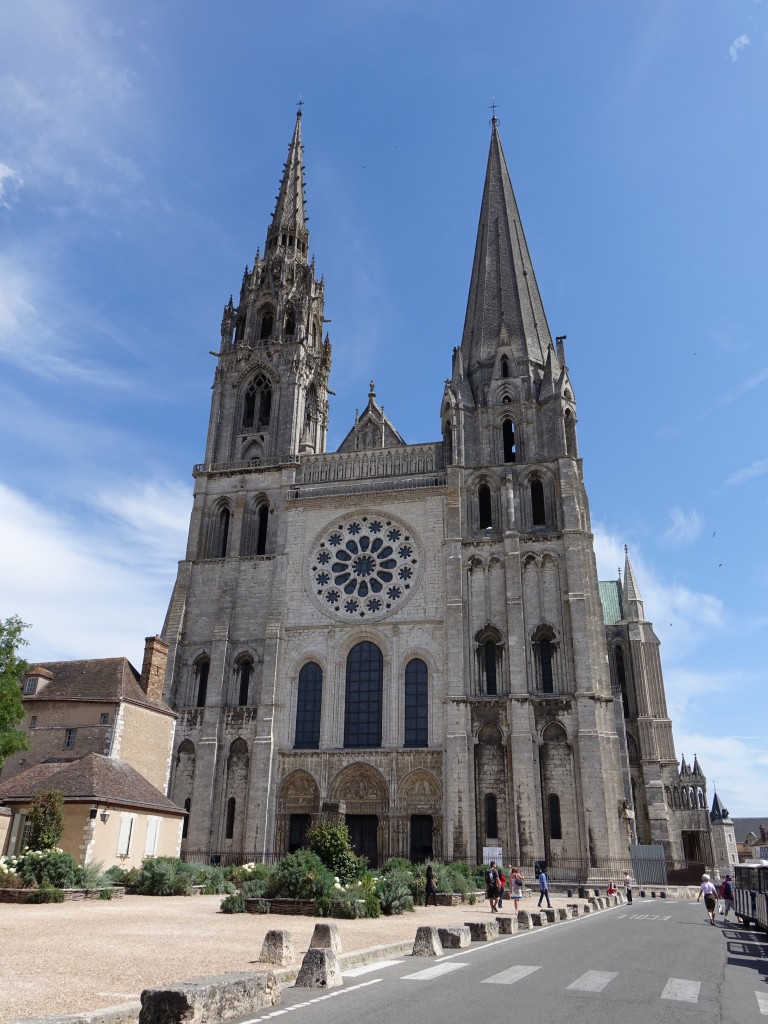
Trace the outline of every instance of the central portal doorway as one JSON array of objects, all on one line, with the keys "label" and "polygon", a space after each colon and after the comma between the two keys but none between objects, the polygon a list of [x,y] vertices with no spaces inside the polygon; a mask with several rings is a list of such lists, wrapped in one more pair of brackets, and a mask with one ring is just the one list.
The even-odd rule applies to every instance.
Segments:
[{"label": "central portal doorway", "polygon": [[378,819],[376,815],[346,815],[346,823],[349,830],[352,847],[357,856],[366,856],[370,867],[378,867],[377,833],[378,829]]}]

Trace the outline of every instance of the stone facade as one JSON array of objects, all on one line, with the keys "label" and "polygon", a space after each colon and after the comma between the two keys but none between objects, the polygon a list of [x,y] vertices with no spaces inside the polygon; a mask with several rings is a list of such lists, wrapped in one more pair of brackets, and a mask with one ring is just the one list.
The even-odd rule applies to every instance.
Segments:
[{"label": "stone facade", "polygon": [[170,796],[189,811],[185,848],[245,858],[285,852],[300,845],[309,823],[320,815],[346,815],[356,848],[375,862],[392,855],[476,860],[485,846],[502,846],[510,861],[626,856],[635,792],[651,840],[670,841],[656,821],[663,803],[664,770],[675,761],[661,703],[635,719],[645,730],[650,715],[654,764],[630,784],[627,729],[612,686],[588,505],[576,435],[576,404],[562,341],[550,336],[494,118],[465,325],[439,410],[442,438],[409,446],[384,414],[372,383],[367,404],[337,452],[325,452],[331,343],[323,334],[324,288],[309,260],[299,114],[264,250],[244,275],[239,301],[225,306],[204,462],[194,468],[195,491],[186,558],[181,562],[162,636],[170,648],[163,695],[179,715]]}]

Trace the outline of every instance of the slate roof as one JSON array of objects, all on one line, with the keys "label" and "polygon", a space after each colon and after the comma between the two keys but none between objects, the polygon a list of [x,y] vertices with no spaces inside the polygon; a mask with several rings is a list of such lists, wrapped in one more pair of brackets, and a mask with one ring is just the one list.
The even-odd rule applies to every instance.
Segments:
[{"label": "slate roof", "polygon": [[617,580],[599,581],[599,594],[603,610],[603,617],[605,625],[613,625],[619,622],[623,619],[622,601],[622,586],[620,581]]},{"label": "slate roof", "polygon": [[31,675],[40,670],[46,670],[54,677],[36,695],[24,696],[24,701],[67,700],[105,702],[127,700],[169,714],[174,714],[167,705],[149,700],[139,684],[140,674],[125,657],[49,662],[31,665],[26,674]]},{"label": "slate roof", "polygon": [[730,817],[734,827],[735,837],[737,843],[744,843],[748,834],[752,831],[759,839],[759,830],[762,823],[768,831],[768,814],[760,818],[754,817]]},{"label": "slate roof", "polygon": [[181,816],[185,813],[126,762],[96,754],[89,754],[82,758],[67,762],[44,762],[30,767],[0,784],[0,801],[9,804],[27,802],[38,792],[48,789],[55,789],[64,793],[66,803],[97,803]]}]

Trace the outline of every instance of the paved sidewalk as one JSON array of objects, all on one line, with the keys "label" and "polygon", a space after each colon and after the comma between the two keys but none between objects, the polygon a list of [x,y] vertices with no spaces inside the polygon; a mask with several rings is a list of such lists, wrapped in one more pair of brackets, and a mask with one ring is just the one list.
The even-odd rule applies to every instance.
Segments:
[{"label": "paved sidewalk", "polygon": [[[224,915],[219,912],[221,896],[169,897],[165,898],[129,896],[114,901],[81,901],[55,905],[0,905],[0,1024],[26,1018],[79,1013],[138,1000],[142,989],[211,974],[259,969],[258,958],[265,932],[273,927],[290,930],[299,961],[308,947],[316,918],[276,915]],[[370,920],[337,920],[345,953],[398,942],[412,942],[419,924],[452,925],[491,916],[487,901],[471,906],[418,908],[413,913]],[[533,893],[519,904],[521,909],[535,910],[538,893]],[[553,906],[565,906],[567,899],[553,896]],[[509,902],[502,913],[513,912]]]}]

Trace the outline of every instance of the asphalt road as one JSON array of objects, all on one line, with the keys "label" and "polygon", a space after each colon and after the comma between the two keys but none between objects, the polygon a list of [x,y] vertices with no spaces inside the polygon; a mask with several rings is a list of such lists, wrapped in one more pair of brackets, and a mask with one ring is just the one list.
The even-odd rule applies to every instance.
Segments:
[{"label": "asphalt road", "polygon": [[[711,927],[701,904],[685,901],[636,900],[633,906],[621,906],[586,917],[446,953],[439,958],[403,957],[345,971],[343,987],[326,991],[291,987],[283,990],[281,1005],[251,1020],[260,1022],[285,1016],[294,1024],[435,1024],[519,1020],[529,1024],[586,1021],[590,1024],[679,1024],[748,1024],[768,1019],[768,945],[763,934],[734,924]],[[480,919],[488,912],[476,910],[465,919]]]}]

